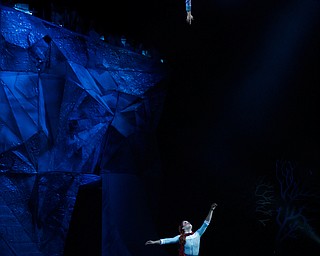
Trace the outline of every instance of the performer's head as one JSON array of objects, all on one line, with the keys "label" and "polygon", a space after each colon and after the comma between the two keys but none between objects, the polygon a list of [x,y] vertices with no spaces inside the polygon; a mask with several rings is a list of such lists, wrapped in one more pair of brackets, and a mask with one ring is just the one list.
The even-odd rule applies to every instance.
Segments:
[{"label": "performer's head", "polygon": [[185,220],[183,221],[182,221],[179,227],[179,230],[180,234],[183,234],[192,232],[192,226],[190,222]]},{"label": "performer's head", "polygon": [[183,245],[186,243],[186,236],[183,234],[191,233],[192,231],[192,226],[190,222],[184,220],[184,222],[183,220],[179,226],[179,231],[180,235],[179,239],[179,243]]}]

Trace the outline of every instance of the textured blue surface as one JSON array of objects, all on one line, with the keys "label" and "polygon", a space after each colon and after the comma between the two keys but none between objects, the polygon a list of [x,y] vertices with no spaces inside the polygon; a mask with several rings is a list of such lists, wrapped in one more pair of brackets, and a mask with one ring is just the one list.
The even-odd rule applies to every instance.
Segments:
[{"label": "textured blue surface", "polygon": [[[0,12],[0,180],[0,249],[20,256],[23,252],[29,255],[62,255],[68,229],[79,186],[100,181],[100,170],[140,175],[146,172],[154,171],[151,166],[157,159],[156,143],[151,142],[161,113],[166,89],[161,82],[165,76],[165,69],[155,60],[131,51],[110,45],[101,40],[96,40],[70,31],[27,14],[2,6]],[[109,218],[106,212],[103,218]]]}]

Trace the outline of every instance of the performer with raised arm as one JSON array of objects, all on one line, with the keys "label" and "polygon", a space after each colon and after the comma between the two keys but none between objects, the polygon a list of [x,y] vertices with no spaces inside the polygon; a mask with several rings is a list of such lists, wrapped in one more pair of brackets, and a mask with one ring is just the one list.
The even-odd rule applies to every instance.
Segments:
[{"label": "performer with raised arm", "polygon": [[149,245],[156,244],[160,245],[167,244],[178,243],[180,244],[179,251],[179,256],[198,256],[200,247],[200,239],[203,234],[207,228],[211,221],[213,212],[217,205],[216,203],[213,203],[210,208],[209,212],[204,222],[200,228],[194,232],[192,231],[192,227],[191,223],[185,220],[179,225],[179,232],[180,234],[174,237],[170,238],[166,238],[153,241],[154,240],[150,240],[145,243],[145,245]]}]

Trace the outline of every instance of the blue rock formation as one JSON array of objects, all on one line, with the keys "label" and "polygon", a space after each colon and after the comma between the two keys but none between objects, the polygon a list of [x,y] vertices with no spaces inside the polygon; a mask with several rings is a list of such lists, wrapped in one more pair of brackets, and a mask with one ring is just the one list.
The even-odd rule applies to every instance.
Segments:
[{"label": "blue rock formation", "polygon": [[[131,242],[126,237],[119,223],[126,224],[128,216],[118,216],[117,211],[129,200],[135,200],[144,212],[137,213],[143,221],[150,219],[145,194],[145,180],[150,181],[160,173],[155,133],[161,113],[166,91],[163,81],[166,75],[166,70],[159,61],[125,49],[107,44],[106,42],[79,34],[33,16],[7,7],[0,7],[0,14],[0,211],[0,247],[1,255],[62,255],[68,230],[78,191],[81,185],[99,182],[102,184],[103,202],[103,231],[104,242],[102,250],[104,255],[144,255],[140,240]],[[153,231],[151,227],[141,231],[141,239],[146,239]]]}]

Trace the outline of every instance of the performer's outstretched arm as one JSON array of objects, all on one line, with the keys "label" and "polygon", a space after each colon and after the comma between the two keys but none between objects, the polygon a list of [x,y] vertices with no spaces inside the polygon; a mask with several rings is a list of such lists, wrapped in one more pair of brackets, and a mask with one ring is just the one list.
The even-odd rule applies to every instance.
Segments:
[{"label": "performer's outstretched arm", "polygon": [[214,210],[217,206],[217,204],[215,203],[213,203],[210,208],[209,212],[205,220],[206,221],[210,223],[210,222],[212,218],[212,214]]},{"label": "performer's outstretched arm", "polygon": [[160,240],[152,241],[154,240],[149,240],[144,244],[146,245],[159,244],[160,246],[161,242]]},{"label": "performer's outstretched arm", "polygon": [[185,0],[186,8],[187,16],[186,20],[191,26],[192,19],[193,21],[193,17],[191,13],[191,0]]}]

